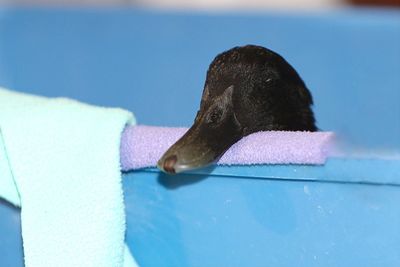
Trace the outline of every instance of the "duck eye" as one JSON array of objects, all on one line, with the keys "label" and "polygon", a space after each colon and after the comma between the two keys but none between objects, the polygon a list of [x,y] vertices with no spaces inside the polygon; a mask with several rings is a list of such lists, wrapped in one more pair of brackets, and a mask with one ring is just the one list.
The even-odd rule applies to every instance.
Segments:
[{"label": "duck eye", "polygon": [[218,122],[220,119],[222,115],[222,112],[219,110],[216,110],[212,111],[208,117],[208,122],[213,124]]}]

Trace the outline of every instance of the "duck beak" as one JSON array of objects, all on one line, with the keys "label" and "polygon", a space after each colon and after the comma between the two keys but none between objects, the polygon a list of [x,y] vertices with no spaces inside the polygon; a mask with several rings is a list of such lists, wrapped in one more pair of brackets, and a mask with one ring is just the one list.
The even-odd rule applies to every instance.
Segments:
[{"label": "duck beak", "polygon": [[211,136],[200,132],[198,125],[193,125],[184,136],[179,139],[176,143],[169,148],[157,163],[158,168],[163,171],[170,174],[174,174],[207,166],[208,165],[216,161],[225,151],[223,151],[219,148],[212,147],[208,141]]},{"label": "duck beak", "polygon": [[215,128],[210,128],[204,125],[200,121],[192,126],[184,136],[179,139],[176,143],[169,148],[157,163],[157,167],[164,172],[171,174],[176,174],[185,171],[201,168],[209,165],[215,162],[228,150],[230,146],[237,142],[242,137],[235,124],[228,121]]},{"label": "duck beak", "polygon": [[[232,103],[233,85],[225,90],[223,94],[213,99],[214,103],[203,109],[199,112],[193,125],[177,142],[168,149],[158,162],[157,167],[166,173],[173,174],[200,168],[207,166],[215,162],[235,143],[242,137],[242,131],[234,113]],[[218,119],[209,121],[210,115],[214,114],[217,109],[222,112]],[[210,101],[207,97],[207,86],[202,101],[205,102]]]}]

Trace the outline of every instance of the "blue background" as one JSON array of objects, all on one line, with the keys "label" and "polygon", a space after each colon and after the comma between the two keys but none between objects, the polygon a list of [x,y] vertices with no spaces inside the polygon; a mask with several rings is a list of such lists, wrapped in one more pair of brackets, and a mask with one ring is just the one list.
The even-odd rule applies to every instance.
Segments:
[{"label": "blue background", "polygon": [[[190,126],[198,107],[207,68],[215,55],[234,46],[252,43],[265,46],[281,54],[297,69],[314,96],[315,112],[319,129],[335,131],[351,150],[346,158],[332,159],[323,167],[299,166],[219,167],[212,170],[204,170],[170,179],[151,169],[125,174],[124,185],[128,219],[128,242],[139,263],[144,266],[265,266],[400,266],[400,210],[396,203],[400,203],[400,63],[400,11],[380,10],[345,10],[315,13],[270,13],[235,14],[162,12],[153,10],[91,9],[0,9],[0,85],[25,92],[49,96],[65,96],[98,105],[123,107],[134,112],[141,124],[172,126]],[[6,205],[0,205],[0,266],[20,266],[22,262],[18,211]]]}]

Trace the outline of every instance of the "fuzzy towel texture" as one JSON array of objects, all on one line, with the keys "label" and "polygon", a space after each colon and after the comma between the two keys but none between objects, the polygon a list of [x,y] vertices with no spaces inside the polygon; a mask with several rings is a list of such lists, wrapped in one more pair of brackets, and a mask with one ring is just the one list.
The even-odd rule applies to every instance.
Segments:
[{"label": "fuzzy towel texture", "polygon": [[[333,132],[297,132],[271,131],[269,132],[260,132],[252,134],[243,138],[231,147],[221,158],[217,164],[231,165],[258,164],[324,164],[328,155],[334,136]],[[121,161],[122,169],[126,171],[128,170],[155,166],[158,160],[166,150],[182,136],[189,129],[185,128],[159,127],[147,126],[132,126],[126,128],[122,134],[121,147]]]},{"label": "fuzzy towel texture", "polygon": [[94,107],[64,98],[50,99],[13,92],[0,88],[0,196],[17,206],[21,206],[21,218],[25,263],[26,267],[69,267],[73,266],[100,267],[137,266],[124,242],[125,226],[125,219],[119,157],[120,136],[126,124],[134,122],[132,114],[123,110]]}]

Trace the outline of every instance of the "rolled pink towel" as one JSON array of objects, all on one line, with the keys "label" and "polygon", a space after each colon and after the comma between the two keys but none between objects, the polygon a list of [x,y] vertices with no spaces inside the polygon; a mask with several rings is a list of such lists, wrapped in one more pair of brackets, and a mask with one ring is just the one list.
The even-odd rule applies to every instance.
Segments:
[{"label": "rolled pink towel", "polygon": [[[232,165],[273,164],[314,164],[319,165],[324,164],[329,154],[329,151],[335,135],[331,132],[300,132],[278,131],[266,131],[254,133],[243,138],[231,147],[221,158],[217,164]],[[140,126],[130,126],[125,129],[122,135],[120,155],[121,159],[121,167],[123,171],[148,167],[155,167],[157,162],[168,148],[178,140],[189,128],[158,127],[138,125]]]}]

